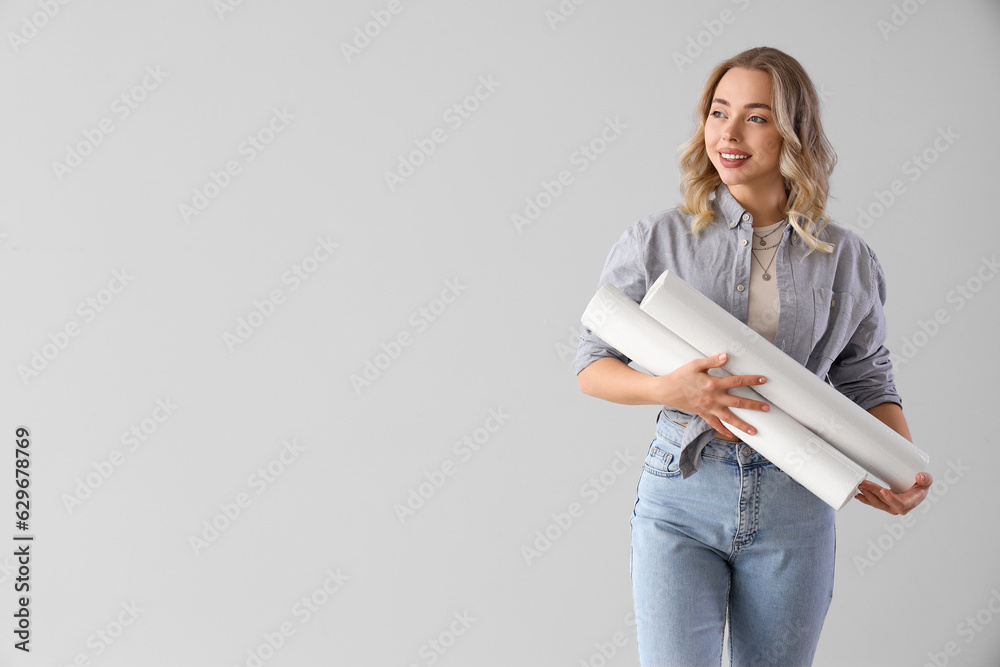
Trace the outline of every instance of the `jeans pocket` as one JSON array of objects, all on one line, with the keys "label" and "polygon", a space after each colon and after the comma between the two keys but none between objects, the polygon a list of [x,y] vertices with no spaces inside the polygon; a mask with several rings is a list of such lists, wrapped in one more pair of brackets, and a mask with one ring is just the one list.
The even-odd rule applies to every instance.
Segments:
[{"label": "jeans pocket", "polygon": [[672,443],[657,438],[651,445],[643,464],[643,470],[658,477],[672,477],[681,473],[679,466],[679,448]]}]

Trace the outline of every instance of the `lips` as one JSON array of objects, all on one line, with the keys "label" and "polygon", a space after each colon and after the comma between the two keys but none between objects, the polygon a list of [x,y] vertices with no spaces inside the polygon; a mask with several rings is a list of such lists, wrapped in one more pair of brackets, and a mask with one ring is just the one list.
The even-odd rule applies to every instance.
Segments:
[{"label": "lips", "polygon": [[739,169],[748,163],[752,156],[746,152],[736,149],[727,149],[719,152],[719,163],[721,167],[730,170]]}]

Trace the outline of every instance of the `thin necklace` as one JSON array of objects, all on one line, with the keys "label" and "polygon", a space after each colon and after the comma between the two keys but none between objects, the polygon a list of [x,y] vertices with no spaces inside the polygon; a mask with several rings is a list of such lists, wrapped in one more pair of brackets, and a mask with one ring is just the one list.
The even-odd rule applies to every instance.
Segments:
[{"label": "thin necklace", "polygon": [[[763,276],[762,276],[764,280],[770,280],[771,276],[769,273],[769,269],[775,258],[777,253],[777,249],[773,254],[771,259],[766,267],[757,259],[756,254],[752,252],[752,255],[757,261],[763,270]],[[775,246],[770,246],[777,248],[777,243]]]},{"label": "thin necklace", "polygon": [[[751,253],[763,270],[763,274],[762,276],[764,280],[770,280],[771,276],[769,270],[777,254],[777,250],[775,250],[766,268],[761,261],[756,256],[755,252]],[[784,225],[779,224],[775,229],[762,236],[760,236],[754,233],[754,236],[759,239],[759,244],[762,246],[766,246],[766,238],[772,235],[780,230],[784,229]],[[769,246],[761,249],[767,249],[776,248],[780,243],[780,241],[773,246]]]},{"label": "thin necklace", "polygon": [[759,239],[759,245],[763,246],[766,245],[765,239],[773,234],[778,231],[784,228],[784,225],[780,225],[770,232],[762,236],[760,236],[755,233],[754,232],[754,236]]}]

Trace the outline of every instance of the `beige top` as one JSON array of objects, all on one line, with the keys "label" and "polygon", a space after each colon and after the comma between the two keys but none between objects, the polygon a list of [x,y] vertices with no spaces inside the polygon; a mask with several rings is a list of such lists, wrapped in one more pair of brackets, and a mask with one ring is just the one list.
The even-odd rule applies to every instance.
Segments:
[{"label": "beige top", "polygon": [[[763,227],[753,227],[753,247],[751,260],[751,273],[748,300],[748,326],[772,343],[774,343],[780,306],[777,289],[775,258],[772,263],[772,258],[783,235],[781,231],[774,231],[784,227],[786,220]],[[716,438],[733,442],[741,442],[740,438],[729,438],[717,433]],[[764,246],[760,245],[759,237],[767,235],[772,231],[776,232],[766,237]],[[764,270],[761,265],[768,267],[769,281],[763,278]],[[686,426],[686,423],[674,422]]]},{"label": "beige top", "polygon": [[[774,231],[785,226],[786,220],[766,226],[753,228],[751,267],[748,301],[748,326],[774,344],[780,307],[777,288],[776,273],[776,258],[772,261],[783,235],[781,231]],[[768,267],[769,280],[763,279],[764,267]],[[764,237],[765,245],[761,246],[759,237]],[[767,236],[772,231],[776,232]]]}]

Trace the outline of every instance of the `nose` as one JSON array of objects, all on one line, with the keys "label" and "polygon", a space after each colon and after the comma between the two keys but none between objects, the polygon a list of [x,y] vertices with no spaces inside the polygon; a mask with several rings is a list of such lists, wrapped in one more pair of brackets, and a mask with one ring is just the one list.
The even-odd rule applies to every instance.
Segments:
[{"label": "nose", "polygon": [[737,141],[741,138],[739,132],[740,125],[738,124],[738,120],[735,116],[728,119],[724,124],[721,135],[724,140],[735,140]]}]

